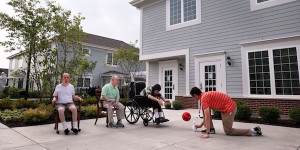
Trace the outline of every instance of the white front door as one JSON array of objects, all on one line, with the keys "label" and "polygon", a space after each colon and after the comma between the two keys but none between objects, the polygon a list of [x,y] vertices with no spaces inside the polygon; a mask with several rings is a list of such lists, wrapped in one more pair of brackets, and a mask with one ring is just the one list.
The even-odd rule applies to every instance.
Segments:
[{"label": "white front door", "polygon": [[215,61],[217,62],[210,62],[200,63],[200,69],[199,67],[200,73],[200,83],[199,88],[200,86],[201,91],[205,92],[212,91],[222,91],[221,88],[221,72],[220,70],[221,66],[221,62],[219,61]]},{"label": "white front door", "polygon": [[178,64],[177,61],[167,61],[165,62],[160,62],[159,67],[160,72],[159,75],[159,82],[161,86],[161,92],[162,96],[166,99],[171,101],[175,100],[175,95],[177,95],[178,91],[178,66],[177,68]]}]

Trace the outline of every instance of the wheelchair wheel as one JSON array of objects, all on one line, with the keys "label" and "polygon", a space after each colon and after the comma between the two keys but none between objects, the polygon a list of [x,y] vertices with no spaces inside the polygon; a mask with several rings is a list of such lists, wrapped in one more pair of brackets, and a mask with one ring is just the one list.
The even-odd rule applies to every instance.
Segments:
[{"label": "wheelchair wheel", "polygon": [[148,126],[148,120],[146,119],[144,120],[143,121],[144,126]]},{"label": "wheelchair wheel", "polygon": [[126,120],[131,124],[133,124],[137,122],[138,121],[140,116],[139,112],[139,108],[138,104],[134,101],[128,101],[125,106],[124,112]]},{"label": "wheelchair wheel", "polygon": [[146,108],[142,108],[144,109],[140,109],[140,115],[143,120],[147,120],[149,123],[153,118],[153,113],[150,109]]}]

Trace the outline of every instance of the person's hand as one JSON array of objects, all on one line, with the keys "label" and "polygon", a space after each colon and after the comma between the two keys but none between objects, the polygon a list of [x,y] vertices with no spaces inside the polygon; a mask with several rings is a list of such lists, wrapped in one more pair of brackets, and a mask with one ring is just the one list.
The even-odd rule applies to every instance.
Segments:
[{"label": "person's hand", "polygon": [[52,101],[52,105],[55,106],[56,102],[56,99],[53,99]]},{"label": "person's hand", "polygon": [[206,139],[204,138],[209,138],[209,134],[204,134],[199,137]]},{"label": "person's hand", "polygon": [[196,128],[200,128],[204,125],[195,125]]},{"label": "person's hand", "polygon": [[118,103],[120,102],[115,102],[115,108],[119,107],[118,106]]},{"label": "person's hand", "polygon": [[159,105],[162,106],[163,106],[163,103],[160,101],[158,101]]},{"label": "person's hand", "polygon": [[84,99],[80,98],[79,99],[80,104],[82,104],[83,100]]},{"label": "person's hand", "polygon": [[113,107],[112,102],[108,102],[109,107]]}]

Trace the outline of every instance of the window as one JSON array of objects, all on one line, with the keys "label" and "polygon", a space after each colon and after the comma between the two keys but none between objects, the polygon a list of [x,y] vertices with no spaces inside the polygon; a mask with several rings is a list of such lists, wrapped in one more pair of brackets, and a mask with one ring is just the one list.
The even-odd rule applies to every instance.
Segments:
[{"label": "window", "polygon": [[113,53],[107,53],[107,64],[110,65],[117,65],[117,62],[113,60]]},{"label": "window", "polygon": [[19,78],[18,81],[18,89],[22,89],[23,87],[23,78]]},{"label": "window", "polygon": [[201,18],[200,20],[201,14],[201,0],[167,0],[166,3],[166,10],[167,14],[166,17],[167,23],[166,21],[167,26],[167,30],[171,30],[180,28],[201,23]]},{"label": "window", "polygon": [[289,47],[285,48],[264,50],[260,51],[248,52],[248,69],[250,94],[253,95],[300,95],[299,68],[299,59],[297,54],[297,50],[299,54],[299,51],[296,47]]},{"label": "window", "polygon": [[77,87],[90,87],[90,78],[78,78],[77,83]]},{"label": "window", "polygon": [[86,56],[90,56],[90,52],[91,54],[90,49],[86,48],[82,48],[82,50],[85,55]]},{"label": "window", "polygon": [[287,3],[292,2],[297,0],[250,0],[251,11],[262,9],[271,7]]}]

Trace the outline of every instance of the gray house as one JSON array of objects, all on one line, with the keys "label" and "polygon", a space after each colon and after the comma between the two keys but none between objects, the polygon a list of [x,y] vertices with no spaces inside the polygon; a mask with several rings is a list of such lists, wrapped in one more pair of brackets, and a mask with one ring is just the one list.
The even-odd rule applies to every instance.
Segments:
[{"label": "gray house", "polygon": [[[97,61],[95,69],[89,74],[82,76],[82,78],[78,78],[76,88],[77,86],[77,91],[91,87],[101,87],[110,82],[111,76],[114,75],[118,75],[120,78],[120,86],[125,83],[123,75],[113,59],[113,52],[122,46],[126,48],[131,48],[131,45],[119,40],[113,39],[91,34],[88,34],[86,42],[82,43],[83,47],[82,51],[85,51],[90,54],[85,56],[88,60],[93,61]],[[13,86],[19,88],[25,88],[25,81],[26,71],[17,76],[15,76],[11,73],[19,69],[23,69],[27,67],[27,64],[22,56],[22,53],[18,53],[8,57],[10,61],[8,77],[8,86]],[[142,78],[146,78],[142,73],[136,77]],[[37,88],[32,82],[29,88]]]},{"label": "gray house", "polygon": [[300,107],[299,82],[300,58],[300,0],[236,0],[232,1],[216,0],[134,0],[129,3],[140,10],[140,44],[140,59],[146,61],[146,67],[147,73],[146,77],[147,85],[152,85],[159,82],[162,86],[162,93],[167,99],[174,100],[180,100],[184,102],[185,107],[198,107],[197,102],[192,100],[189,94],[189,90],[194,86],[200,87],[204,91],[220,91],[228,94],[235,99],[246,102],[256,114],[259,106],[268,106],[272,105],[280,108],[284,115],[287,115],[291,108]]}]

